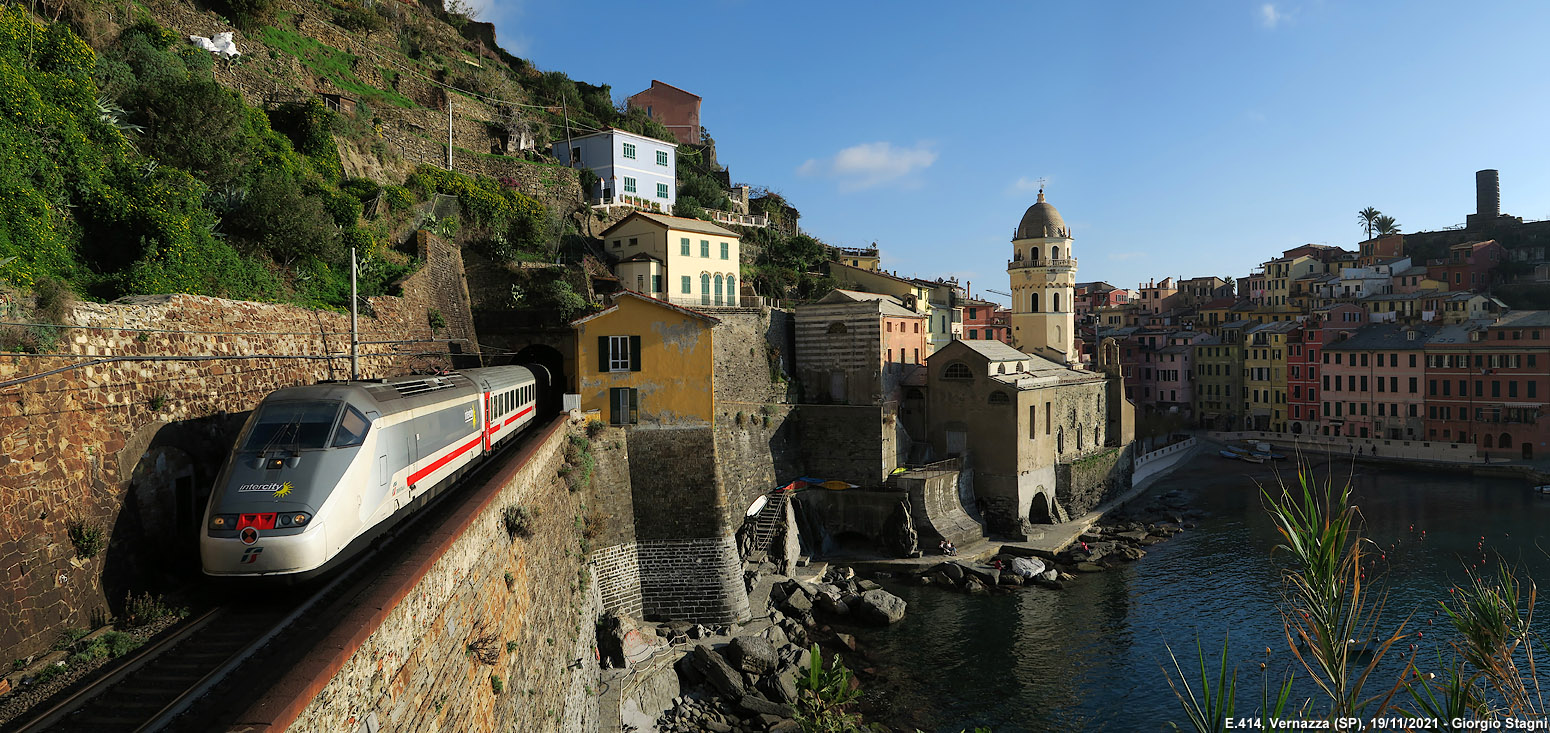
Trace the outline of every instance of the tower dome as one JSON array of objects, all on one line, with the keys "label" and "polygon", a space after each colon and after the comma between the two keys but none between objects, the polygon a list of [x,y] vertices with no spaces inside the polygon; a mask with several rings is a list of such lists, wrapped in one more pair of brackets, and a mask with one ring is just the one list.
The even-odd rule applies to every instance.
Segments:
[{"label": "tower dome", "polygon": [[1043,190],[1040,189],[1036,203],[1027,209],[1018,226],[1014,239],[1049,238],[1053,237],[1070,238],[1070,233],[1061,216],[1054,206],[1046,202]]}]

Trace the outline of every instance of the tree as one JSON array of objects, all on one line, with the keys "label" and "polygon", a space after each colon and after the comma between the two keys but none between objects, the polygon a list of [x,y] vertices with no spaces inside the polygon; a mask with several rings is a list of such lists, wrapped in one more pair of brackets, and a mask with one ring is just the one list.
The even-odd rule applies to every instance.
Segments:
[{"label": "tree", "polygon": [[1373,238],[1374,232],[1377,227],[1377,219],[1382,215],[1380,211],[1373,207],[1369,206],[1358,212],[1359,224],[1365,228],[1367,237],[1369,240]]},{"label": "tree", "polygon": [[1381,215],[1375,218],[1373,225],[1378,236],[1387,236],[1399,233],[1399,226],[1397,222],[1393,217],[1385,215]]}]

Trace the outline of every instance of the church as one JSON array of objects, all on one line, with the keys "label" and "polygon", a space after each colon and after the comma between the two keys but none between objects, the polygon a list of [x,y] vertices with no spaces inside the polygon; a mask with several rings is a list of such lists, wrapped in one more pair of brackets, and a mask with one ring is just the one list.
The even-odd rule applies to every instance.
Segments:
[{"label": "church", "polygon": [[1118,347],[1111,339],[1103,343],[1093,361],[1093,370],[1083,369],[1077,349],[1073,312],[1077,262],[1072,233],[1041,188],[1036,202],[1026,210],[1014,233],[1008,270],[1013,298],[1011,322],[1013,347],[997,341],[955,341],[933,353],[927,364],[929,432],[934,454],[961,460],[963,468],[972,470],[974,490],[989,531],[1002,536],[1028,536],[1037,524],[1062,522],[1085,513],[1129,485],[1129,447],[1134,435],[1134,406],[1124,397]]}]

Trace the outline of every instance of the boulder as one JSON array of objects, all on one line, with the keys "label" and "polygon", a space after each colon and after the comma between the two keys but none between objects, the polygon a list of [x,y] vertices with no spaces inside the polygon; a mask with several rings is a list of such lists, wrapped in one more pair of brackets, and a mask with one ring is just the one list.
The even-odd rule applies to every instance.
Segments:
[{"label": "boulder", "polygon": [[708,645],[701,644],[696,646],[691,653],[694,666],[719,693],[733,699],[741,698],[745,691],[745,685],[741,674],[728,663],[725,658],[711,650]]},{"label": "boulder", "polygon": [[831,614],[838,615],[844,615],[848,613],[850,609],[841,597],[839,593],[825,590],[820,593],[816,598],[816,605],[818,609]]},{"label": "boulder", "polygon": [[961,562],[953,564],[959,565],[963,570],[966,576],[971,575],[977,577],[986,585],[996,585],[999,579],[1000,571],[994,568],[970,563]]},{"label": "boulder", "polygon": [[794,616],[799,617],[810,613],[813,607],[812,599],[805,592],[797,592],[790,595],[782,606],[782,610]]},{"label": "boulder", "polygon": [[977,577],[971,577],[965,581],[962,588],[965,592],[971,595],[983,595],[988,593],[987,586]]},{"label": "boulder", "polygon": [[778,648],[789,643],[789,638],[785,631],[779,626],[770,626],[764,633],[765,638],[769,640],[771,644]]},{"label": "boulder", "polygon": [[833,636],[835,641],[839,644],[844,646],[851,651],[856,651],[857,647],[857,642],[854,636],[846,633],[834,633]]},{"label": "boulder", "polygon": [[778,662],[777,652],[771,641],[760,636],[749,635],[734,638],[724,651],[730,665],[735,669],[756,674],[763,674],[774,671]]},{"label": "boulder", "polygon": [[771,715],[780,718],[789,718],[793,713],[789,706],[773,702],[755,693],[747,693],[738,698],[738,706],[745,711],[757,715]]},{"label": "boulder", "polygon": [[907,604],[904,600],[884,590],[878,589],[867,591],[861,595],[860,602],[854,610],[855,615],[865,621],[880,625],[888,625],[901,620],[904,616]]},{"label": "boulder", "polygon": [[1005,573],[1000,576],[999,582],[1001,585],[1014,586],[1020,586],[1024,584],[1024,577],[1011,573]]},{"label": "boulder", "polygon": [[881,588],[880,584],[876,583],[875,581],[864,579],[860,579],[855,582],[855,585],[859,592],[864,592],[870,590],[876,590]]},{"label": "boulder", "polygon": [[956,563],[942,563],[935,568],[943,573],[948,579],[954,583],[961,582],[964,576],[964,567]]},{"label": "boulder", "polygon": [[801,733],[801,726],[795,720],[783,720],[769,726],[766,733]]},{"label": "boulder", "polygon": [[1036,576],[1040,579],[1053,582],[1059,580],[1060,572],[1054,569],[1049,569]]},{"label": "boulder", "polygon": [[1080,562],[1076,564],[1075,569],[1080,572],[1087,573],[1095,573],[1102,572],[1107,569],[1103,566],[1092,562]]},{"label": "boulder", "polygon": [[1034,558],[1012,557],[1007,568],[1008,572],[1003,573],[1003,576],[1008,574],[1018,576],[1022,578],[1030,578],[1044,572],[1046,567],[1043,561]]}]

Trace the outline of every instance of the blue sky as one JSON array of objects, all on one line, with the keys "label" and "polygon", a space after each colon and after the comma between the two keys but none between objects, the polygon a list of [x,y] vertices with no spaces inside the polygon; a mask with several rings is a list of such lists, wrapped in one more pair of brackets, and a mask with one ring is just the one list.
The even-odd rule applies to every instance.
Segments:
[{"label": "blue sky", "polygon": [[1011,233],[1045,177],[1048,197],[1075,232],[1080,280],[1104,280],[1130,288],[1151,277],[1243,274],[1281,250],[1312,241],[1352,248],[1361,237],[1355,212],[1370,204],[1395,217],[1405,232],[1459,225],[1474,208],[1474,171],[1500,169],[1503,212],[1534,219],[1550,218],[1550,98],[1542,31],[1550,25],[1550,3],[1364,2],[1024,3],[949,13],[942,4],[696,2],[664,4],[478,0],[507,50],[576,79],[612,85],[617,102],[659,79],[703,96],[702,118],[734,180],[777,190],[802,212],[803,229],[834,245],[880,244],[885,268],[923,277],[952,276],[1004,291]]}]

